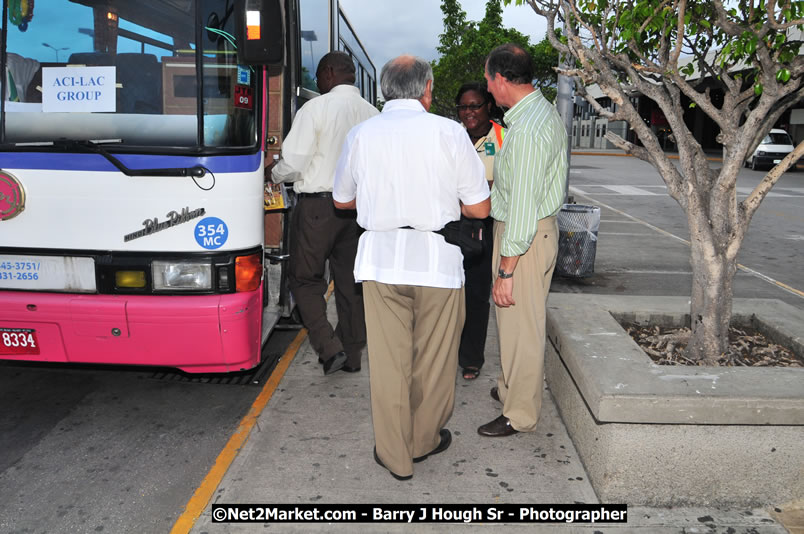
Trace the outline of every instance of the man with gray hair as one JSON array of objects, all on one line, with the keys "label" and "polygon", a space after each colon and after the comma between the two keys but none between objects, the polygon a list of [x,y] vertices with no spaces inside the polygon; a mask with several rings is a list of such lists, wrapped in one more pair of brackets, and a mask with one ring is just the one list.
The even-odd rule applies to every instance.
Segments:
[{"label": "man with gray hair", "polygon": [[411,478],[414,464],[447,449],[453,438],[444,426],[453,411],[459,342],[464,316],[462,251],[434,232],[463,214],[472,218],[486,218],[490,209],[489,190],[483,165],[461,124],[427,112],[432,102],[433,73],[427,61],[406,54],[388,62],[381,71],[381,88],[386,101],[382,113],[353,128],[347,137],[336,170],[333,200],[337,209],[357,209],[358,224],[366,230],[360,238],[355,265],[355,279],[363,282],[376,461],[400,481]]}]

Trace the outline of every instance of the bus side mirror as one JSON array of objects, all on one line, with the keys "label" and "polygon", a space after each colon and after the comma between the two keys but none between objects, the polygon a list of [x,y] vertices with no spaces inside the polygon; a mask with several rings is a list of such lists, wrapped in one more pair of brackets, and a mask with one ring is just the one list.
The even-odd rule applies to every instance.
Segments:
[{"label": "bus side mirror", "polygon": [[284,61],[284,20],[280,0],[238,0],[235,5],[235,24],[236,40],[238,45],[237,54],[239,63],[249,65],[282,65]]}]

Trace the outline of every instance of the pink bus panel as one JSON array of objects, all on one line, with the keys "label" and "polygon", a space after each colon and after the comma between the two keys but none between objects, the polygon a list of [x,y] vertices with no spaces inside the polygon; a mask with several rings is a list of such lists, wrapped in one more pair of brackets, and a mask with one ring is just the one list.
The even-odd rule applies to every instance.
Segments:
[{"label": "pink bus panel", "polygon": [[85,295],[0,291],[0,327],[34,329],[40,355],[4,355],[0,358],[35,361],[165,366],[179,368],[190,373],[230,372],[251,368],[259,363],[261,339],[261,289],[253,292],[203,296],[169,296]]}]

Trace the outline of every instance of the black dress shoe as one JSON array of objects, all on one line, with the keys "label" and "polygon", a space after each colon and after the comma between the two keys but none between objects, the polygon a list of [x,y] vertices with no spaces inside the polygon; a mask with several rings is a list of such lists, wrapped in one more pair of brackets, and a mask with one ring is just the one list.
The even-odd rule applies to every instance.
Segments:
[{"label": "black dress shoe", "polygon": [[418,463],[425,460],[430,456],[440,453],[446,450],[451,444],[452,439],[451,436],[451,432],[447,429],[443,428],[445,429],[441,429],[439,434],[441,439],[439,445],[429,453],[419,457],[413,458],[413,463]]},{"label": "black dress shoe", "polygon": [[502,403],[501,398],[500,400],[498,388],[496,385],[495,387],[491,388],[490,393],[491,398],[498,402]]},{"label": "black dress shoe", "polygon": [[477,431],[480,435],[490,437],[503,437],[512,435],[518,433],[518,431],[512,427],[508,418],[502,415],[486,424],[479,427]]},{"label": "black dress shoe", "polygon": [[347,355],[342,351],[337,353],[331,357],[323,363],[323,370],[325,375],[328,375],[334,373],[343,368],[344,365],[347,359]]},{"label": "black dress shoe", "polygon": [[394,473],[383,464],[376,451],[376,446],[373,452],[374,458],[376,463],[387,470],[394,478],[400,481],[405,481],[411,479],[413,475],[403,476],[398,475]]},{"label": "black dress shoe", "polygon": [[[353,367],[344,364],[342,368],[339,370],[341,370],[348,373],[353,373],[360,372],[361,370],[361,366]],[[320,357],[318,357],[318,362],[319,364],[323,364],[326,362]]]}]

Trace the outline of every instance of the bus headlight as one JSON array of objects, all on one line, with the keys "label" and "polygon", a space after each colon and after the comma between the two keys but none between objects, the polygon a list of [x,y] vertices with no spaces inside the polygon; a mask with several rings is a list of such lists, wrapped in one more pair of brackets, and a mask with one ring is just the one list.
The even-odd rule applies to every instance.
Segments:
[{"label": "bus headlight", "polygon": [[212,266],[208,263],[186,262],[152,261],[152,277],[154,290],[178,290],[197,291],[210,290],[212,286]]}]

